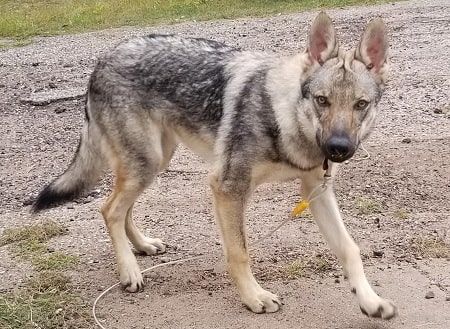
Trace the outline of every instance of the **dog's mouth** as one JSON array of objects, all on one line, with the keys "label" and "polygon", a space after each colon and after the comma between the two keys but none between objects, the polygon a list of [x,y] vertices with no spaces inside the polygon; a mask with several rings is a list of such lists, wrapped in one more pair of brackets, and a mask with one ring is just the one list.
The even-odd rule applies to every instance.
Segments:
[{"label": "dog's mouth", "polygon": [[340,163],[348,160],[353,156],[354,152],[355,151],[343,152],[336,152],[332,153],[324,151],[326,159],[331,160],[329,161]]},{"label": "dog's mouth", "polygon": [[337,163],[341,163],[345,161],[350,159],[352,157],[354,153],[352,151],[351,153],[341,154],[325,154],[326,158],[327,159],[333,162]]}]

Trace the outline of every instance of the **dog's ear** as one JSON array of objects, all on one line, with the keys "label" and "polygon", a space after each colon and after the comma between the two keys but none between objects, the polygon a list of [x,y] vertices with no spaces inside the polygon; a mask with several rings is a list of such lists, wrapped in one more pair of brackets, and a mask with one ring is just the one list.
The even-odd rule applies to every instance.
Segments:
[{"label": "dog's ear", "polygon": [[313,23],[310,31],[307,52],[312,63],[317,62],[321,65],[327,60],[332,57],[336,57],[338,53],[338,42],[336,37],[336,33],[331,20],[329,16],[325,13],[321,12],[316,18]]},{"label": "dog's ear", "polygon": [[385,82],[388,66],[388,49],[389,45],[386,26],[381,19],[373,19],[368,25],[363,33],[359,44],[355,53],[355,58],[365,64],[368,70],[370,70],[381,82]]}]

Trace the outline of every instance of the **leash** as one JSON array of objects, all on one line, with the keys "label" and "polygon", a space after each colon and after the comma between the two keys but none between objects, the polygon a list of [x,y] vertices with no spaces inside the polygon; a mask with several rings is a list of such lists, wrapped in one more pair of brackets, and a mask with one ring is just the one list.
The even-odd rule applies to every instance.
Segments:
[{"label": "leash", "polygon": [[[308,208],[311,202],[318,198],[321,194],[325,192],[330,184],[331,178],[331,165],[330,167],[326,158],[323,164],[323,168],[325,171],[323,178],[323,182],[315,187],[310,193],[307,198],[300,201],[296,206],[289,217],[284,220],[265,235],[248,246],[251,248],[259,244],[271,236],[288,222],[299,215]],[[142,274],[161,267],[183,263],[191,261],[215,257],[220,253],[217,251],[211,254],[196,256],[167,262],[155,265],[147,268],[141,271]],[[120,282],[117,282],[100,293],[93,303],[92,310],[93,317],[98,327],[102,329],[108,329],[102,325],[99,320],[96,313],[96,309],[99,302],[106,294],[116,287],[120,285]],[[362,144],[361,145],[367,156],[353,160],[358,161],[365,160],[370,158],[370,153],[366,150]]]},{"label": "leash", "polygon": [[296,206],[292,212],[292,216],[295,217],[299,215],[309,207],[309,204],[323,193],[325,192],[331,179],[331,168],[328,163],[328,159],[325,159],[323,164],[323,168],[325,171],[322,184],[317,185],[310,193],[308,197],[305,199],[300,201]]},{"label": "leash", "polygon": [[371,156],[367,149],[366,149],[362,143],[360,145],[361,149],[365,152],[365,155],[358,158],[354,158],[351,160],[355,161],[359,161],[368,160]]}]

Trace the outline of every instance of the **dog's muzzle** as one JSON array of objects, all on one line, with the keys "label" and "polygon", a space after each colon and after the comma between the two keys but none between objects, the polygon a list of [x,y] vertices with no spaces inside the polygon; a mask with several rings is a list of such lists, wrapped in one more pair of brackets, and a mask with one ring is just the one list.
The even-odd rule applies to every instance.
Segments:
[{"label": "dog's muzzle", "polygon": [[333,162],[342,162],[352,157],[355,151],[354,145],[348,136],[342,135],[333,135],[325,141],[324,145],[323,143],[322,149],[326,157]]}]

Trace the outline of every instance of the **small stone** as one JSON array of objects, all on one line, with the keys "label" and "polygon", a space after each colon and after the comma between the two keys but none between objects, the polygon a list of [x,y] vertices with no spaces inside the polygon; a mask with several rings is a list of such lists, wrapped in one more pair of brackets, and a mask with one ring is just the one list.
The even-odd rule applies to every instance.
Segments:
[{"label": "small stone", "polygon": [[433,291],[428,291],[425,296],[426,299],[431,299],[435,297],[435,295]]},{"label": "small stone", "polygon": [[445,301],[450,301],[450,296],[447,296],[445,299]]},{"label": "small stone", "polygon": [[436,114],[442,114],[443,112],[442,113],[442,109],[438,108],[435,108],[433,112]]},{"label": "small stone", "polygon": [[407,144],[411,143],[412,140],[409,138],[404,138],[402,141],[402,143],[406,143]]},{"label": "small stone", "polygon": [[170,258],[168,257],[161,257],[160,261],[162,262],[160,263],[166,263],[170,262]]},{"label": "small stone", "polygon": [[55,113],[58,114],[62,113],[66,111],[66,109],[62,107],[57,107],[59,108],[55,109]]},{"label": "small stone", "polygon": [[32,199],[34,198],[29,198],[23,201],[23,206],[27,206],[32,205],[34,200]]},{"label": "small stone", "polygon": [[53,89],[57,88],[57,85],[53,82],[49,82],[48,84],[49,88]]},{"label": "small stone", "polygon": [[374,256],[377,257],[382,257],[384,255],[384,251],[378,250],[374,250],[373,253]]},{"label": "small stone", "polygon": [[38,62],[34,62],[30,64],[34,67],[40,66],[38,65],[41,63]]},{"label": "small stone", "polygon": [[444,106],[443,107],[441,110],[441,113],[448,115],[450,115],[450,104],[448,104]]},{"label": "small stone", "polygon": [[337,278],[333,281],[336,283],[340,283],[340,279],[338,278]]}]

